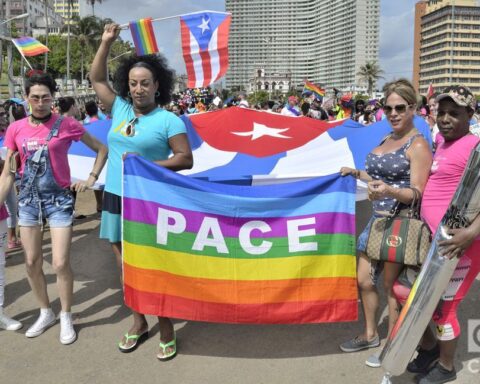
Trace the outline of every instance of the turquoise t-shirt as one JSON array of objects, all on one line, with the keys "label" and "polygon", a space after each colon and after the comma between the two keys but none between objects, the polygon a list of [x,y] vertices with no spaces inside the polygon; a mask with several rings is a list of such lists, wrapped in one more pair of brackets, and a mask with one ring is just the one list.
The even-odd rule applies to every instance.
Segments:
[{"label": "turquoise t-shirt", "polygon": [[184,123],[176,115],[161,108],[157,108],[146,115],[143,115],[137,118],[134,124],[134,128],[127,132],[127,128],[130,122],[134,120],[135,116],[132,105],[121,97],[117,96],[114,101],[112,109],[112,124],[107,137],[109,151],[105,190],[111,193],[121,196],[122,192],[122,155],[126,152],[135,152],[147,159],[153,161],[163,160],[167,159],[171,151],[168,142],[169,138],[179,134],[186,133],[186,129]]}]

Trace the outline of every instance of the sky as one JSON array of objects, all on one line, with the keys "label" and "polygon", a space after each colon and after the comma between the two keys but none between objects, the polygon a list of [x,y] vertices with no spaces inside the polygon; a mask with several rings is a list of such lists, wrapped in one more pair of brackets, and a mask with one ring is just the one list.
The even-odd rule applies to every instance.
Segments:
[{"label": "sky", "polygon": [[[384,72],[384,78],[376,86],[381,87],[384,82],[397,78],[404,77],[412,79],[413,53],[414,6],[417,0],[381,0],[380,5],[381,9],[380,24],[380,44],[379,63]],[[224,0],[205,0],[201,1],[179,0],[175,1],[169,0],[103,0],[102,4],[97,4],[94,9],[97,16],[110,18],[121,24],[149,16],[157,18],[205,10],[225,11]],[[180,30],[178,18],[154,23],[156,39],[161,52],[165,54],[171,66],[179,73],[185,73],[185,67],[181,53]],[[120,36],[126,40],[131,40],[131,33],[127,30]]]}]

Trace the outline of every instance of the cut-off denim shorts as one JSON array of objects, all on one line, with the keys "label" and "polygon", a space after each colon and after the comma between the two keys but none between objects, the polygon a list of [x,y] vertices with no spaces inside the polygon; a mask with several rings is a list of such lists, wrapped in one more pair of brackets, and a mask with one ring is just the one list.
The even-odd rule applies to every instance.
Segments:
[{"label": "cut-off denim shorts", "polygon": [[[380,216],[372,215],[367,224],[362,232],[358,237],[357,242],[357,251],[368,255],[366,251],[368,238],[370,230],[374,220]],[[383,269],[383,262],[377,261],[369,258],[370,264],[370,276],[372,283],[372,285],[376,286],[378,282],[378,279]]]},{"label": "cut-off denim shorts", "polygon": [[43,195],[40,200],[26,198],[19,201],[19,226],[24,226],[28,227],[42,225],[42,221],[45,217],[48,221],[50,228],[68,227],[73,224],[74,214],[74,200],[71,193],[66,193],[64,194],[47,196]]}]

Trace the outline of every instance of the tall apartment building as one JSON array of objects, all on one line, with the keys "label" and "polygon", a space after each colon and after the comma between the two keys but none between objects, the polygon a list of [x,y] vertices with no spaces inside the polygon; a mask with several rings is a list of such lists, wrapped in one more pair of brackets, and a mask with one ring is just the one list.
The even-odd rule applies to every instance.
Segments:
[{"label": "tall apartment building", "polygon": [[[74,0],[70,1],[64,0],[54,0],[54,8],[56,13],[60,15],[65,19],[69,19],[71,12],[71,18],[76,16],[82,18],[87,15],[87,7],[86,0]],[[69,2],[71,2],[71,5],[69,9]]]},{"label": "tall apartment building", "polygon": [[436,90],[440,90],[453,83],[461,83],[469,86],[474,93],[480,93],[480,8],[477,0],[436,0],[428,1],[424,14],[421,18],[421,39],[419,49],[415,49],[414,56],[419,61],[418,89],[420,93],[425,94],[431,82]]},{"label": "tall apartment building", "polygon": [[38,31],[45,31],[46,24],[45,19],[45,14],[47,14],[48,19],[49,31],[54,33],[58,31],[62,24],[62,20],[61,16],[56,14],[54,10],[54,0],[0,0],[0,6],[3,10],[0,14],[0,18],[9,19],[22,14],[28,13],[28,17],[12,21],[15,26],[18,35],[34,36],[35,35],[42,34]]},{"label": "tall apartment building", "polygon": [[226,88],[240,88],[247,89],[248,81],[260,68],[267,73],[289,74],[292,80],[292,84],[300,86],[305,78],[326,87],[347,90],[358,89],[361,85],[357,73],[360,67],[370,61],[378,61],[379,39],[380,0],[225,0],[226,11],[232,13],[232,20],[229,43],[229,70],[226,76]]}]

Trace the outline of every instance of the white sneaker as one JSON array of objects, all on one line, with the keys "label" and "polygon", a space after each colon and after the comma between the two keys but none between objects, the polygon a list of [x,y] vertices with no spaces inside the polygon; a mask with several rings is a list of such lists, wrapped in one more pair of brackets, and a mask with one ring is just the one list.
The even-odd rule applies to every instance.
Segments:
[{"label": "white sneaker", "polygon": [[0,328],[10,331],[14,331],[18,330],[22,327],[22,323],[9,317],[3,312],[3,308],[0,307]]},{"label": "white sneaker", "polygon": [[60,342],[65,345],[71,344],[76,340],[77,336],[73,326],[72,317],[72,312],[61,312],[60,317]]},{"label": "white sneaker", "polygon": [[376,353],[368,357],[368,358],[365,362],[366,365],[372,368],[377,368],[381,367],[381,363],[379,359],[380,353],[381,353],[380,351]]},{"label": "white sneaker", "polygon": [[40,315],[34,324],[26,331],[25,336],[31,338],[36,337],[42,334],[46,330],[50,327],[55,324],[56,320],[55,314],[53,312],[51,308],[40,308]]}]

